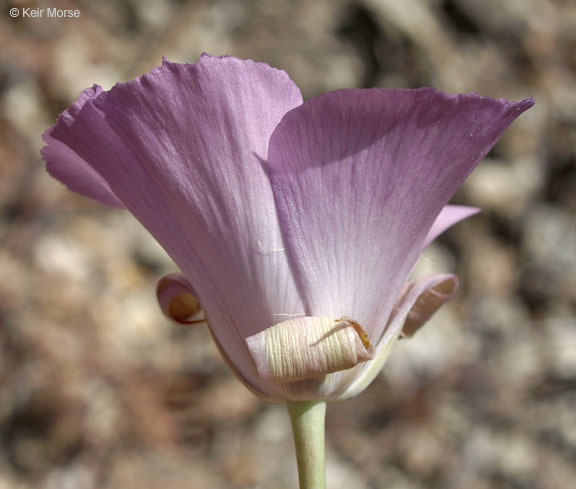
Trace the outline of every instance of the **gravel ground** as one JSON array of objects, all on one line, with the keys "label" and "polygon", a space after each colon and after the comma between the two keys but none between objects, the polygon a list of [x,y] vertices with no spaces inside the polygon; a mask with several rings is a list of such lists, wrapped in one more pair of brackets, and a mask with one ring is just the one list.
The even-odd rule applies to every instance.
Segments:
[{"label": "gravel ground", "polygon": [[[298,0],[50,1],[1,2],[0,23],[0,278],[0,489],[144,489],[295,488],[297,480],[289,423],[282,406],[264,404],[247,392],[222,363],[205,328],[170,325],[161,315],[154,301],[154,280],[175,269],[169,259],[128,214],[107,209],[72,193],[46,175],[39,154],[42,133],[82,89],[97,82],[105,87],[133,78],[160,63],[161,55],[175,61],[195,61],[203,51],[255,59],[285,69],[303,90],[305,98],[340,87],[435,87],[448,92],[473,92],[517,100],[531,95],[537,106],[517,120],[455,198],[454,202],[481,207],[483,212],[449,231],[427,252],[420,265],[422,272],[451,271],[461,276],[462,290],[413,340],[400,342],[384,372],[367,391],[355,399],[329,406],[327,423],[328,483],[329,489],[568,489],[576,479],[576,6],[568,0]],[[71,19],[9,17],[9,8],[78,8],[81,16]]]}]

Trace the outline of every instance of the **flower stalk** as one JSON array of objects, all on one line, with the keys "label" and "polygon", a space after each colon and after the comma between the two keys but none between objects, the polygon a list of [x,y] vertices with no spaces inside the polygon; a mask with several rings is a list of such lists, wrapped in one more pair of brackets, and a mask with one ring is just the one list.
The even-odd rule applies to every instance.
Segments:
[{"label": "flower stalk", "polygon": [[326,485],[325,470],[325,423],[326,401],[298,401],[287,403],[287,408],[291,419],[298,469],[300,489],[325,489]]}]

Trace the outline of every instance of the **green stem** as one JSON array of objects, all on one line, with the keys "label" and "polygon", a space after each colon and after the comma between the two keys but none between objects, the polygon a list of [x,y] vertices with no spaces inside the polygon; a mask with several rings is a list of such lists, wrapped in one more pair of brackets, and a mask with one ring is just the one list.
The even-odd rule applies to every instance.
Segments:
[{"label": "green stem", "polygon": [[291,420],[298,467],[300,489],[325,489],[326,485],[325,478],[325,421],[326,403],[322,401],[303,401],[299,402],[288,402],[287,407]]}]

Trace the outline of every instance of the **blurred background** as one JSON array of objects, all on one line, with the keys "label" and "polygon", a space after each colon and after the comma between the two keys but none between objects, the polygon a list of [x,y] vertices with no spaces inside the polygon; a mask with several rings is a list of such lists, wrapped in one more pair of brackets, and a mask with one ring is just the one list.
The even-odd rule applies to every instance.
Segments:
[{"label": "blurred background", "polygon": [[[163,55],[174,61],[196,61],[202,52],[252,58],[286,70],[307,98],[341,87],[435,87],[451,93],[472,92],[515,100],[532,96],[537,105],[516,121],[453,201],[482,208],[482,213],[453,228],[425,253],[418,272],[451,271],[461,276],[461,291],[415,338],[400,342],[384,372],[367,391],[355,399],[329,406],[327,422],[328,487],[332,489],[567,489],[574,486],[576,471],[576,3],[569,0],[179,0],[175,1],[0,1],[0,489],[145,489],[296,488],[297,478],[288,418],[282,406],[268,405],[255,398],[235,379],[218,356],[205,327],[172,326],[161,315],[154,297],[155,280],[175,269],[164,253],[127,213],[110,210],[70,192],[46,175],[39,155],[42,133],[85,87],[130,80],[159,64]],[[9,8],[78,8],[78,19],[10,18]]]}]

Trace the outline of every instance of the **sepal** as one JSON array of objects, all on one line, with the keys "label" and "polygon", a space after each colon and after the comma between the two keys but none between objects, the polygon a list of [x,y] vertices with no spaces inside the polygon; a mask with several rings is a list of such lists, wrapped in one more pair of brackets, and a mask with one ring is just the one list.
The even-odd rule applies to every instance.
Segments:
[{"label": "sepal", "polygon": [[257,334],[247,338],[246,342],[255,364],[260,379],[283,383],[321,377],[331,373],[351,368],[374,357],[374,349],[362,327],[352,319],[344,318],[312,317],[308,316],[287,320],[276,324]]}]

